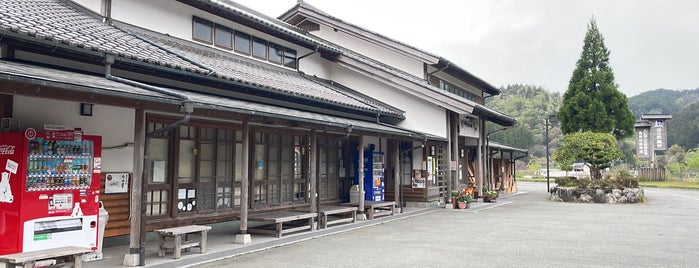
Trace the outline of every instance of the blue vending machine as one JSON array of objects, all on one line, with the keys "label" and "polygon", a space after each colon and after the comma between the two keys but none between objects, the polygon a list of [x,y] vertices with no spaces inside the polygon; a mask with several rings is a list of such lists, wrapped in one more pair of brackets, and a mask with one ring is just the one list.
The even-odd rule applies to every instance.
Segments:
[{"label": "blue vending machine", "polygon": [[384,201],[384,152],[365,151],[365,159],[364,168],[365,166],[364,178],[365,200],[374,201]]}]

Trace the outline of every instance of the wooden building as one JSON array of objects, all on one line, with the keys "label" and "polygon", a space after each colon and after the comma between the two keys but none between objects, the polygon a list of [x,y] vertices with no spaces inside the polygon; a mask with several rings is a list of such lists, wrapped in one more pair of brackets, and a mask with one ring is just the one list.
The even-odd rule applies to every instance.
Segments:
[{"label": "wooden building", "polygon": [[[22,127],[40,129],[49,124],[82,129],[86,134],[103,136],[102,180],[111,174],[129,174],[128,192],[103,192],[101,197],[110,216],[105,236],[130,235],[132,254],[138,254],[139,239],[148,231],[165,227],[241,220],[241,232],[246,234],[248,214],[299,208],[315,209],[318,205],[348,202],[352,185],[365,186],[361,176],[367,151],[381,156],[385,199],[400,204],[443,205],[450,189],[461,187],[471,181],[483,186],[490,152],[485,150],[484,131],[485,120],[507,127],[516,123],[513,118],[483,106],[485,96],[499,94],[499,90],[443,58],[331,17],[301,1],[277,20],[230,1],[196,0],[160,1],[119,0],[48,0],[0,1],[0,110],[3,118],[14,118]],[[83,103],[93,107],[89,116],[77,112]],[[352,46],[338,45],[343,38],[356,38]],[[518,151],[503,145],[505,151]]]}]

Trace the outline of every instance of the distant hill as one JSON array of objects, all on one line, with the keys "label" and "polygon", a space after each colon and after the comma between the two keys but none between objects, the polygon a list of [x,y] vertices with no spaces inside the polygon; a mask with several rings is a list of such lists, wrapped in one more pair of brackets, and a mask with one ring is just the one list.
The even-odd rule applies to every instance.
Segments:
[{"label": "distant hill", "polygon": [[628,99],[630,109],[632,110],[637,119],[642,114],[675,114],[686,106],[699,101],[699,88],[691,90],[680,90],[658,89],[642,93]]},{"label": "distant hill", "polygon": [[[499,142],[515,147],[528,149],[530,153],[530,158],[540,158],[545,157],[545,120],[547,115],[556,113],[562,102],[562,95],[558,93],[553,93],[539,86],[531,85],[514,84],[501,87],[501,94],[486,99],[486,105],[511,116],[517,120],[517,124],[511,129],[491,135],[489,140]],[[640,118],[641,114],[669,114],[674,117],[668,123],[668,145],[678,144],[686,149],[696,148],[699,144],[699,88],[691,90],[678,90],[658,89],[637,95],[628,99],[629,105],[636,118]],[[562,142],[562,135],[557,125],[551,125],[550,130],[551,144],[555,147]],[[625,153],[632,156],[634,151],[633,139],[630,140]],[[486,131],[492,131],[499,126],[487,126]]]}]

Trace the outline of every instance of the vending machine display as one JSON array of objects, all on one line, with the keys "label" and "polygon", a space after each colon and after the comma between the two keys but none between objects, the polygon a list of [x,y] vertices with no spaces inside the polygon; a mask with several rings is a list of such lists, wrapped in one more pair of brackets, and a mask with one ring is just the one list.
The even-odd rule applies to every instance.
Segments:
[{"label": "vending machine display", "polygon": [[98,235],[99,199],[101,164],[101,137],[85,135],[79,130],[67,130],[36,132],[32,129],[22,132],[0,133],[0,166],[2,174],[0,185],[0,227],[0,237],[4,238],[0,246],[0,254],[7,254],[53,248],[63,246],[80,246],[96,249]]},{"label": "vending machine display", "polygon": [[384,152],[365,151],[364,162],[364,180],[365,200],[376,201],[384,201]]}]

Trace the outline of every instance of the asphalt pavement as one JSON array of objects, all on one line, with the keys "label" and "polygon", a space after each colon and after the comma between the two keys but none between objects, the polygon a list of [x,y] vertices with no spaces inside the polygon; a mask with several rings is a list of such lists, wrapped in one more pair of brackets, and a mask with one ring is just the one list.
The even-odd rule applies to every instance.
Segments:
[{"label": "asphalt pavement", "polygon": [[[519,182],[519,194],[503,195],[494,203],[474,203],[472,207],[464,210],[437,208],[422,209],[412,208],[399,215],[379,218],[375,220],[335,226],[327,229],[286,235],[282,238],[265,235],[252,235],[253,243],[248,245],[233,244],[233,236],[237,230],[237,225],[216,225],[209,236],[209,251],[200,255],[197,249],[184,253],[181,259],[174,260],[171,253],[162,258],[157,258],[152,237],[148,243],[146,266],[151,267],[412,267],[420,266],[437,267],[461,267],[468,266],[493,267],[699,267],[699,255],[695,253],[699,247],[699,191],[674,189],[645,188],[646,204],[581,204],[553,202],[546,199],[546,183]],[[105,260],[86,263],[85,267],[118,267],[129,247],[123,246],[105,247]]]}]

